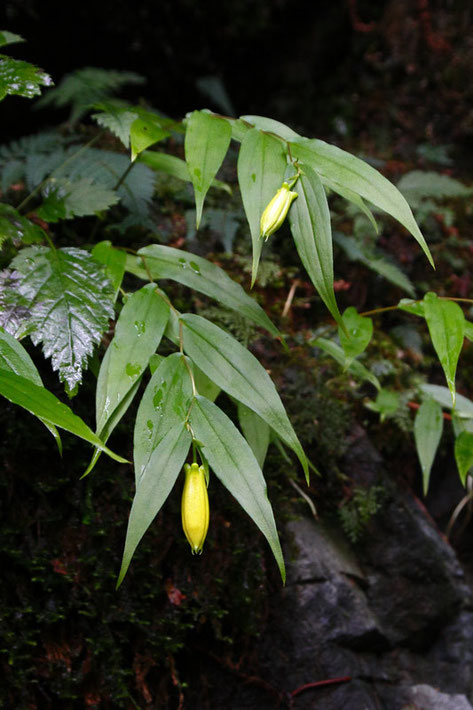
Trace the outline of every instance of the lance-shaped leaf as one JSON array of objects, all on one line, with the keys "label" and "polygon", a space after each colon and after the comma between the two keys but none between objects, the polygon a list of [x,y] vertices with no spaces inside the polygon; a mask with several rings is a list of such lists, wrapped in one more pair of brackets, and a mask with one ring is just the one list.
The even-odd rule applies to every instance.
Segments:
[{"label": "lance-shaped leaf", "polygon": [[149,280],[149,276],[156,280],[163,279],[171,279],[208,296],[239,313],[276,336],[280,335],[278,331],[259,304],[245,292],[243,288],[229,277],[221,268],[202,258],[188,252],[161,245],[152,245],[139,250],[138,257],[128,257],[126,267],[128,271],[143,279]]},{"label": "lance-shaped leaf", "polygon": [[187,165],[194,189],[196,206],[196,227],[199,228],[205,197],[226,155],[231,139],[231,128],[227,121],[208,113],[201,111],[194,111],[187,119],[185,142],[185,153]]},{"label": "lance-shaped leaf", "polygon": [[300,139],[302,137],[286,125],[276,120],[267,117],[256,115],[245,115],[240,117],[240,120],[250,124],[258,129],[267,133],[272,133],[287,141],[292,141]]},{"label": "lance-shaped leaf", "polygon": [[[442,386],[430,384],[421,384],[419,388],[424,394],[438,402],[443,408],[452,409],[452,400],[450,392],[448,388]],[[473,419],[473,401],[457,393],[455,403],[455,409],[454,413],[456,417],[466,419]]]},{"label": "lance-shaped leaf", "polygon": [[255,128],[248,131],[245,135],[241,144],[238,161],[238,177],[244,209],[248,220],[252,241],[253,254],[252,269],[252,287],[256,279],[263,241],[260,237],[260,220],[265,209],[283,183],[287,164],[287,156],[283,145],[280,140]]},{"label": "lance-shaped leaf", "polygon": [[[156,151],[145,151],[139,155],[138,162],[143,163],[154,170],[160,171],[186,182],[191,182],[191,179],[188,168],[187,163],[183,160],[174,155]],[[228,183],[219,180],[215,178],[211,183],[211,187],[219,189],[224,191],[231,195],[233,190]]]},{"label": "lance-shaped leaf", "polygon": [[115,249],[110,241],[106,240],[98,243],[94,246],[91,253],[95,260],[99,262],[105,266],[105,270],[114,290],[114,300],[115,302],[123,279],[125,270],[126,258],[126,253],[120,249]]},{"label": "lance-shaped leaf", "polygon": [[[4,370],[12,372],[24,378],[41,387],[42,381],[39,373],[33,361],[27,352],[18,340],[8,333],[0,329],[0,368]],[[55,426],[44,420],[41,420],[56,440],[60,453],[62,452],[62,445],[60,437]]]},{"label": "lance-shaped leaf", "polygon": [[252,519],[267,539],[279,568],[283,581],[285,581],[285,568],[272,508],[267,496],[266,484],[260,467],[249,445],[228,417],[214,404],[198,395],[191,410],[190,421],[194,435],[202,445],[202,450],[212,470]]},{"label": "lance-shaped leaf", "polygon": [[291,144],[291,151],[293,156],[319,173],[322,179],[326,178],[357,193],[362,197],[386,212],[396,219],[411,233],[421,246],[430,263],[434,265],[429,249],[406,200],[394,185],[370,165],[353,155],[337,147],[320,140],[303,138]]},{"label": "lance-shaped leaf", "polygon": [[181,353],[174,353],[163,360],[152,376],[145,390],[139,406],[136,418],[134,432],[134,455],[135,477],[137,486],[155,449],[170,430],[178,423],[184,424],[189,408],[192,395],[192,385],[190,371],[190,365]]},{"label": "lance-shaped leaf", "polygon": [[30,303],[30,325],[33,330],[31,338],[35,345],[42,343],[45,357],[51,357],[53,369],[59,371],[59,376],[71,391],[81,380],[88,356],[92,354],[94,346],[100,341],[102,334],[108,327],[109,319],[114,315],[112,288],[100,265],[86,251],[70,247],[62,249],[42,247],[31,247],[21,251],[11,264],[22,276],[17,289]]},{"label": "lance-shaped leaf", "polygon": [[182,424],[176,424],[166,435],[154,450],[138,482],[129,518],[122,564],[117,583],[117,589],[123,580],[135,551],[141,539],[163,505],[172,489],[183,466],[191,443],[191,436]]},{"label": "lance-shaped leaf", "polygon": [[125,459],[109,450],[103,443],[78,416],[73,413],[71,409],[42,386],[35,384],[30,380],[20,376],[13,372],[0,369],[0,393],[10,401],[24,408],[44,421],[70,432],[99,448],[115,460],[124,463],[128,463]]},{"label": "lance-shaped leaf", "polygon": [[415,418],[414,427],[414,433],[417,451],[422,470],[424,495],[427,495],[429,484],[431,470],[442,434],[443,428],[443,417],[442,410],[439,404],[432,399],[427,399],[422,404],[418,410]]},{"label": "lance-shaped leaf", "polygon": [[[312,345],[321,349],[332,357],[344,368],[346,364],[346,357],[342,348],[336,342],[323,338],[318,338],[310,342]],[[367,368],[361,363],[355,360],[346,369],[360,379],[368,381],[376,387],[376,389],[380,390],[381,386],[377,377]]]},{"label": "lance-shaped leaf", "polygon": [[297,184],[297,189],[299,196],[295,201],[289,214],[289,219],[295,244],[302,262],[318,293],[334,318],[338,323],[342,322],[336,301],[333,286],[333,260],[332,237],[330,215],[326,195],[321,180],[313,170],[306,166]]},{"label": "lance-shaped leaf", "polygon": [[237,403],[238,411],[238,418],[240,426],[245,438],[249,445],[260,467],[263,468],[264,463],[270,441],[270,428],[265,421],[245,405],[240,402]]},{"label": "lance-shaped leaf", "polygon": [[183,325],[183,334],[184,350],[202,371],[227,393],[250,408],[264,420],[297,455],[303,467],[306,477],[308,477],[308,463],[302,447],[292,426],[272,380],[257,359],[233,337],[201,316],[190,314],[180,315],[180,321]]},{"label": "lance-shaped leaf", "polygon": [[371,210],[367,206],[359,194],[345,186],[340,185],[324,175],[321,178],[324,185],[348,201],[356,205],[362,213],[364,213],[374,228],[376,235],[379,231],[379,228]]},{"label": "lance-shaped leaf", "polygon": [[473,465],[473,433],[468,431],[462,431],[456,439],[454,449],[455,458],[459,472],[460,478],[463,485],[465,485],[468,473]]},{"label": "lance-shaped leaf", "polygon": [[433,345],[443,369],[451,395],[453,406],[455,406],[455,377],[458,360],[463,345],[465,326],[465,320],[463,312],[459,305],[452,301],[439,299],[435,293],[430,292],[425,295],[423,300],[424,312]]},{"label": "lance-shaped leaf", "polygon": [[108,421],[127,394],[141,377],[148,364],[150,358],[160,343],[169,315],[169,305],[157,291],[156,285],[151,283],[131,295],[127,300],[116,323],[115,334],[100,367],[97,384],[96,399],[97,434],[101,437]]},{"label": "lance-shaped leaf", "polygon": [[339,327],[338,331],[339,339],[345,353],[346,359],[345,367],[348,368],[352,361],[366,349],[372,337],[373,331],[373,323],[371,318],[360,316],[354,307],[349,307],[344,312],[342,318],[345,329]]}]

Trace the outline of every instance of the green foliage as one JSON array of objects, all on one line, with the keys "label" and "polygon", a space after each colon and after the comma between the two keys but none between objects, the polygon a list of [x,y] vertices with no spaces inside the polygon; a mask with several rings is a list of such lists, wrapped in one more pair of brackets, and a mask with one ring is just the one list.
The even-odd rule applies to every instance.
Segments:
[{"label": "green foliage", "polygon": [[345,501],[338,511],[340,522],[345,533],[350,540],[354,543],[358,542],[365,532],[367,527],[372,517],[380,510],[385,493],[384,487],[378,486],[372,486],[366,489],[357,486],[353,490],[353,494],[351,499]]}]

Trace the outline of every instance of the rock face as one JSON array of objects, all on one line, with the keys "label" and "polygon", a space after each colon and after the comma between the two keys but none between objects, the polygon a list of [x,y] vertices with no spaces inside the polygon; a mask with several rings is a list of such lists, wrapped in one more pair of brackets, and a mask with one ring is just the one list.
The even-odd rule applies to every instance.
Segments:
[{"label": "rock face", "polygon": [[[286,536],[287,586],[275,597],[267,631],[259,644],[257,672],[271,687],[280,690],[279,706],[302,710],[473,710],[473,606],[472,591],[453,550],[409,491],[400,491],[387,479],[381,479],[388,494],[383,507],[371,521],[363,542],[352,548],[339,531],[313,519],[300,519],[287,524]],[[383,475],[379,456],[361,435],[354,443],[362,470],[358,474],[367,484],[378,483]],[[276,701],[259,688],[251,701],[251,690],[248,684],[243,694],[235,692],[226,707],[238,710],[248,707],[262,710],[278,707]],[[347,681],[301,688],[319,681],[339,678]]]}]

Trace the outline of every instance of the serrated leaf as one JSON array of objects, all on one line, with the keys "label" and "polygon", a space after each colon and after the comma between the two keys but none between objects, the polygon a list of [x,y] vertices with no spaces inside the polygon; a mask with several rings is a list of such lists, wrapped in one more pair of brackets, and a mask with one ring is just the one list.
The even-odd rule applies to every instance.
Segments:
[{"label": "serrated leaf", "polygon": [[321,181],[317,174],[309,167],[305,166],[296,187],[299,196],[294,202],[289,213],[289,221],[296,248],[303,264],[314,286],[333,317],[339,323],[343,322],[336,302],[333,285],[334,278],[333,265],[332,237],[330,215],[326,195]]},{"label": "serrated leaf", "polygon": [[428,491],[431,470],[442,434],[443,428],[443,417],[442,410],[439,404],[432,399],[427,399],[421,405],[416,414],[414,425],[414,433],[417,451],[422,471],[424,496],[426,496]]},{"label": "serrated leaf", "polygon": [[105,266],[105,270],[114,290],[114,302],[116,300],[123,278],[125,272],[126,258],[126,254],[123,250],[114,248],[110,241],[105,240],[96,244],[93,248],[91,253],[94,259]]},{"label": "serrated leaf", "polygon": [[222,269],[203,258],[188,252],[161,245],[153,245],[139,249],[137,257],[128,257],[126,269],[140,278],[149,280],[149,274],[155,279],[171,279],[213,298],[228,307],[239,312],[245,317],[264,328],[277,337],[280,333],[257,302],[246,293],[243,288],[229,277]]},{"label": "serrated leaf", "polygon": [[[0,369],[12,372],[24,378],[41,387],[43,386],[41,378],[37,369],[28,353],[21,344],[11,335],[0,329]],[[62,446],[60,437],[55,426],[45,420],[41,420],[56,440],[60,453],[62,452]]]},{"label": "serrated leaf", "polygon": [[[335,342],[322,338],[318,338],[310,342],[312,345],[321,349],[332,357],[343,367],[345,367],[346,357],[342,348]],[[376,389],[380,390],[381,386],[377,377],[361,363],[355,360],[348,367],[348,371],[360,379],[368,381],[376,387]]]},{"label": "serrated leaf", "polygon": [[265,421],[242,403],[238,402],[237,404],[239,424],[244,436],[250,447],[261,469],[263,468],[264,463],[270,441],[270,428]]},{"label": "serrated leaf", "polygon": [[147,148],[169,136],[170,132],[163,126],[161,118],[152,112],[141,109],[139,114],[131,124],[130,129],[131,161],[134,161],[139,154]]},{"label": "serrated leaf", "polygon": [[246,132],[241,144],[238,160],[238,178],[243,204],[250,229],[253,253],[252,260],[252,276],[251,287],[255,283],[260,258],[263,245],[263,241],[260,237],[260,221],[264,210],[283,183],[287,165],[287,156],[281,141],[255,128]]},{"label": "serrated leaf", "polygon": [[[421,384],[419,388],[422,392],[436,401],[443,407],[450,409],[453,407],[451,395],[449,389],[446,387],[430,384]],[[469,399],[457,393],[456,395],[455,408],[455,415],[460,418],[473,419],[473,402]]]},{"label": "serrated leaf", "polygon": [[131,295],[127,300],[116,323],[114,337],[102,362],[97,382],[96,401],[97,432],[100,436],[107,422],[116,408],[146,369],[150,358],[159,345],[169,316],[169,306],[157,290],[156,285],[151,283]]},{"label": "serrated leaf", "polygon": [[364,161],[337,147],[320,140],[303,138],[297,142],[291,144],[291,151],[293,156],[319,173],[322,178],[326,177],[331,180],[358,193],[362,198],[366,199],[398,220],[415,238],[422,248],[432,266],[434,265],[429,249],[421,232],[404,197],[394,185],[376,170]]},{"label": "serrated leaf", "polygon": [[189,370],[190,364],[186,364],[186,358],[180,353],[174,353],[163,360],[148,383],[140,403],[136,418],[134,432],[134,455],[135,479],[138,487],[141,476],[146,470],[151,456],[159,444],[171,429],[180,422],[183,427],[186,420],[193,392]]},{"label": "serrated leaf", "polygon": [[43,229],[18,213],[16,209],[10,205],[2,203],[0,206],[0,246],[6,239],[10,239],[14,242],[21,242],[25,244],[41,243],[46,240],[45,234]]},{"label": "serrated leaf", "polygon": [[193,314],[182,314],[179,319],[182,324],[184,350],[203,372],[227,393],[250,408],[264,420],[298,456],[307,478],[308,476],[308,466],[305,454],[292,426],[272,380],[259,362],[252,354],[230,335],[204,318]]},{"label": "serrated leaf", "polygon": [[30,63],[25,61],[13,59],[4,55],[0,55],[0,101],[7,95],[17,95],[28,98],[32,98],[37,95],[41,95],[41,86],[49,86],[53,83],[50,76]]},{"label": "serrated leaf", "polygon": [[468,431],[462,431],[456,439],[454,449],[455,458],[459,472],[460,478],[463,485],[466,485],[466,480],[469,472],[473,464],[473,433]]},{"label": "serrated leaf", "polygon": [[38,216],[50,221],[92,215],[105,210],[119,201],[119,197],[117,193],[96,182],[91,178],[83,178],[73,181],[66,178],[51,178],[46,185],[44,191],[45,198],[43,203],[37,211]]},{"label": "serrated leaf", "polygon": [[424,297],[423,302],[425,316],[433,345],[443,369],[452,398],[453,407],[455,404],[455,377],[458,360],[464,341],[465,320],[463,312],[459,305],[452,301],[439,299],[435,293],[429,292]]},{"label": "serrated leaf", "polygon": [[0,272],[0,327],[4,328],[6,332],[18,339],[28,334],[31,312],[29,307],[31,302],[21,294],[18,287],[22,280],[22,275],[18,272],[5,269]]},{"label": "serrated leaf", "polygon": [[228,417],[214,404],[198,395],[191,410],[190,420],[194,436],[202,445],[202,449],[211,469],[252,519],[267,539],[279,568],[284,583],[285,580],[285,567],[271,505],[267,497],[267,488],[262,472],[255,457],[248,444]]},{"label": "serrated leaf", "polygon": [[348,307],[343,313],[342,318],[345,329],[339,326],[338,331],[339,338],[346,357],[346,362],[345,367],[348,368],[352,361],[365,350],[371,340],[373,332],[373,323],[371,318],[360,316],[354,307]]},{"label": "serrated leaf", "polygon": [[103,112],[92,115],[92,118],[102,127],[107,129],[112,133],[123,143],[124,147],[128,149],[130,145],[130,136],[131,126],[138,116],[135,113],[127,108],[121,108],[108,104]]},{"label": "serrated leaf", "polygon": [[83,369],[96,344],[100,341],[102,334],[108,327],[108,321],[114,314],[110,283],[99,266],[87,251],[70,247],[56,250],[45,247],[30,247],[25,249],[12,261],[12,265],[22,276],[18,286],[19,292],[30,301],[30,323],[33,329],[31,337],[35,345],[42,343],[45,357],[51,357],[53,369],[59,371],[60,380],[71,390],[81,382]]},{"label": "serrated leaf", "polygon": [[205,197],[226,155],[231,139],[231,128],[226,121],[214,115],[201,111],[194,111],[187,119],[185,142],[185,151],[186,161],[194,189],[196,206],[196,225],[199,229]]},{"label": "serrated leaf", "polygon": [[122,563],[117,583],[117,589],[122,582],[138,544],[161,508],[171,491],[184,464],[191,442],[191,436],[180,422],[170,430],[154,450],[138,482],[129,518]]},{"label": "serrated leaf", "polygon": [[124,463],[128,463],[125,459],[110,451],[90,429],[81,418],[74,414],[70,408],[64,404],[45,388],[34,383],[30,380],[20,376],[13,372],[0,369],[0,393],[10,401],[24,408],[44,421],[70,432],[99,448],[115,460]]}]

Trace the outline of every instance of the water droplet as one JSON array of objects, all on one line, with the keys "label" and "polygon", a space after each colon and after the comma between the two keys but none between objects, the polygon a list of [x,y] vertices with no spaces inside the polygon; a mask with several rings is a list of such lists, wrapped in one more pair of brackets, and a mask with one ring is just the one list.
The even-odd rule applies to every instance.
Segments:
[{"label": "water droplet", "polygon": [[256,182],[256,174],[254,173],[252,173],[251,176],[252,181],[255,182]]},{"label": "water droplet", "polygon": [[139,336],[144,333],[145,333],[146,329],[146,325],[144,321],[135,321],[134,323],[134,327],[136,328],[138,335]]},{"label": "water droplet", "polygon": [[179,261],[179,265],[183,268],[186,268],[187,263],[185,259],[183,258],[179,258],[178,263]]},{"label": "water droplet", "polygon": [[137,364],[127,363],[125,370],[127,375],[131,378],[133,378],[137,376],[142,373],[142,369],[141,365]]},{"label": "water droplet", "polygon": [[163,393],[161,389],[158,389],[155,394],[153,398],[153,404],[156,409],[160,409],[163,398]]},{"label": "water droplet", "polygon": [[196,274],[200,275],[200,269],[196,262],[192,261],[188,263],[189,264],[191,268]]},{"label": "water droplet", "polygon": [[199,168],[195,168],[193,172],[196,177],[200,178],[201,176],[201,170]]}]

